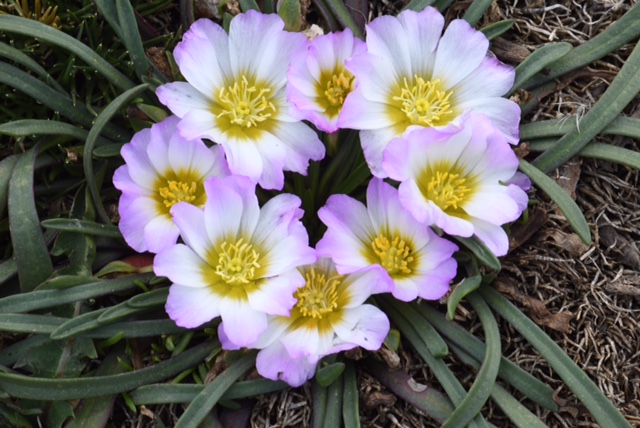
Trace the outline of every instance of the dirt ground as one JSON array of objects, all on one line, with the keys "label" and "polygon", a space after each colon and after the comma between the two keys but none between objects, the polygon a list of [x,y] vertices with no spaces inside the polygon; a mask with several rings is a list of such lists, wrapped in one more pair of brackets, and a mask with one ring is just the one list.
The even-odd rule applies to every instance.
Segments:
[{"label": "dirt ground", "polygon": [[[640,289],[640,251],[637,245],[640,235],[640,198],[637,191],[639,177],[637,171],[602,161],[575,159],[554,173],[555,179],[573,195],[585,214],[593,236],[593,244],[587,247],[571,230],[563,216],[542,193],[530,193],[540,203],[533,209],[528,225],[514,227],[512,247],[518,245],[502,262],[503,268],[494,285],[522,310],[536,321],[598,385],[634,426],[640,426],[640,344],[639,337]],[[626,12],[636,2],[607,0],[567,1],[495,1],[481,26],[505,19],[513,19],[516,25],[493,43],[491,48],[501,60],[515,66],[532,51],[548,42],[567,41],[575,46],[597,35]],[[581,117],[595,103],[617,73],[633,46],[625,47],[585,68],[559,79],[561,88],[541,97],[539,105],[523,119],[523,123],[551,119]],[[501,327],[504,355],[554,388],[561,411],[556,414],[530,407],[549,427],[598,427],[593,419],[537,353],[512,329],[503,323]],[[359,376],[362,427],[431,427],[437,424],[389,392],[364,371]],[[310,388],[305,387],[259,398],[251,417],[253,427],[281,427],[308,426],[310,419]],[[402,367],[420,383],[437,387],[437,383],[421,359],[406,345],[399,351]],[[384,1],[370,3],[370,18],[385,13],[393,13],[401,4]],[[467,386],[473,381],[474,372],[452,358],[446,360]],[[458,311],[458,321],[473,331],[480,330],[472,312],[463,305]],[[500,410],[489,405],[484,413],[495,426],[511,426]],[[639,141],[621,137],[608,138],[597,137],[604,142],[635,150]],[[446,16],[449,20],[464,11],[470,2],[455,2]],[[637,98],[625,111],[625,115],[640,117],[640,104]],[[530,94],[521,91],[516,96],[526,100]]]}]

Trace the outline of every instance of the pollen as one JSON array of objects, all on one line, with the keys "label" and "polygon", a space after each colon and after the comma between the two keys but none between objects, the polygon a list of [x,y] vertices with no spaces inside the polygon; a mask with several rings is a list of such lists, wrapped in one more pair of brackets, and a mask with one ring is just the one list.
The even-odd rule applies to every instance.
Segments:
[{"label": "pollen", "polygon": [[251,84],[245,75],[242,75],[240,79],[227,87],[220,88],[217,95],[218,103],[222,106],[222,110],[217,114],[218,119],[226,115],[233,124],[247,128],[257,127],[261,123],[273,116],[276,111],[275,106],[270,100],[272,89],[267,87],[262,87],[257,84]]},{"label": "pollen", "polygon": [[425,198],[434,202],[444,211],[450,208],[457,210],[462,202],[464,202],[470,190],[470,188],[464,184],[468,181],[459,174],[448,172],[436,171],[427,182]]},{"label": "pollen", "polygon": [[305,273],[306,285],[297,290],[294,295],[298,301],[296,306],[301,315],[308,318],[321,319],[328,314],[337,310],[338,306],[338,296],[337,287],[340,283],[341,276],[326,278],[325,274],[320,274],[316,273],[315,269],[311,269]]},{"label": "pollen", "polygon": [[390,275],[405,274],[410,274],[412,271],[410,266],[414,260],[412,253],[412,248],[403,240],[399,236],[395,236],[391,239],[387,236],[381,234],[372,241],[371,246],[373,251],[379,259],[379,263]]},{"label": "pollen", "polygon": [[228,285],[236,285],[247,284],[253,281],[255,276],[255,270],[261,266],[258,262],[259,257],[259,253],[254,250],[251,244],[245,243],[243,237],[236,242],[231,244],[225,241],[221,244],[221,250],[218,255],[218,262],[215,267],[215,271]]},{"label": "pollen", "polygon": [[323,87],[324,91],[323,94],[330,107],[342,107],[346,97],[354,88],[354,77],[350,72],[343,70],[338,73],[333,74],[326,82],[326,83]]},{"label": "pollen", "polygon": [[180,181],[168,180],[165,187],[160,187],[158,190],[159,195],[165,207],[170,208],[177,203],[182,201],[190,203],[196,199],[196,194],[197,186],[195,181],[188,183]]},{"label": "pollen", "polygon": [[401,110],[412,124],[428,127],[433,127],[447,124],[451,119],[453,112],[451,101],[452,91],[444,91],[439,79],[432,80],[426,80],[416,75],[410,82],[407,78],[403,78],[403,83],[399,88],[399,94],[391,98],[398,103]]}]

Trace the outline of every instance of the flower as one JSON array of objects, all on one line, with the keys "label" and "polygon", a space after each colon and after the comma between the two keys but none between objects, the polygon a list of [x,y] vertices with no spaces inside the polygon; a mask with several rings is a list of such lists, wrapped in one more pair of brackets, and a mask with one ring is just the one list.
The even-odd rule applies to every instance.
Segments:
[{"label": "flower", "polygon": [[138,252],[149,251],[155,253],[176,243],[179,233],[178,227],[173,223],[170,208],[181,200],[199,207],[203,206],[207,197],[204,190],[204,181],[211,176],[223,177],[229,174],[221,147],[208,148],[200,139],[188,140],[182,137],[177,131],[178,117],[172,116],[135,134],[131,142],[122,147],[121,153],[126,163],[115,171],[113,178],[114,186],[123,192],[118,205],[120,217],[119,227],[127,243]]},{"label": "flower", "polygon": [[516,174],[519,162],[511,147],[503,136],[483,114],[469,113],[460,132],[450,134],[431,128],[416,129],[404,137],[392,140],[384,152],[382,166],[391,179],[400,181],[399,192],[400,203],[420,222],[430,225],[435,224],[449,234],[466,237],[477,235],[497,257],[506,254],[508,250],[508,238],[501,225],[516,220],[527,206],[528,197],[522,188],[515,184],[506,184],[513,179],[520,181]]},{"label": "flower", "polygon": [[343,32],[331,33],[314,37],[309,43],[308,49],[301,49],[292,56],[291,64],[287,73],[288,82],[287,87],[287,98],[296,107],[291,110],[291,114],[301,120],[309,120],[319,129],[328,133],[335,132],[338,128],[338,118],[347,95],[355,88],[355,78],[344,66],[345,61],[355,55],[365,52],[366,48],[365,43],[354,37],[352,31],[346,28]]},{"label": "flower", "polygon": [[202,210],[185,203],[176,204],[171,211],[185,244],[177,244],[157,254],[154,261],[155,274],[168,277],[172,282],[166,305],[167,313],[178,325],[189,328],[198,326],[218,316],[222,319],[221,328],[232,343],[241,347],[254,342],[267,327],[267,314],[286,316],[296,301],[293,296],[294,291],[304,283],[304,279],[296,267],[316,261],[315,251],[309,247],[307,233],[301,222],[300,199],[293,195],[283,194],[273,197],[260,209],[255,192],[255,185],[248,177],[230,176],[224,179],[212,178],[205,183],[208,200]]},{"label": "flower", "polygon": [[380,179],[373,178],[370,182],[367,191],[367,208],[360,202],[346,195],[332,195],[325,206],[319,210],[318,215],[328,229],[324,236],[316,245],[318,255],[332,258],[340,274],[348,274],[374,264],[383,267],[386,280],[392,290],[392,294],[399,300],[410,301],[419,297],[432,300],[440,299],[449,289],[450,281],[456,276],[457,264],[451,255],[459,248],[447,240],[436,235],[430,228],[419,222],[406,210],[400,204],[397,190]]},{"label": "flower", "polygon": [[[339,275],[330,259],[318,259],[315,264],[305,266],[299,269],[307,281],[294,293],[297,301],[289,317],[281,316],[270,317],[268,330],[251,347],[261,349],[257,356],[256,367],[259,373],[264,377],[275,380],[284,380],[292,386],[300,386],[314,374],[318,361],[324,356],[360,346],[368,350],[376,350],[380,348],[390,328],[389,320],[384,313],[374,306],[363,302],[372,294],[390,291],[382,276],[382,269],[375,266],[347,275]],[[223,334],[220,338],[224,346],[226,339]]]},{"label": "flower", "polygon": [[292,53],[305,47],[306,39],[302,34],[285,32],[283,21],[275,14],[265,15],[252,11],[233,18],[228,36],[221,27],[206,19],[200,19],[192,25],[174,51],[176,61],[187,82],[174,82],[160,86],[157,90],[158,99],[182,119],[179,125],[180,132],[187,138],[208,138],[223,146],[232,173],[247,176],[267,189],[282,189],[284,182],[283,169],[305,174],[310,160],[319,160],[324,157],[325,149],[315,132],[305,124],[289,115],[290,105],[286,99],[286,72]]},{"label": "flower", "polygon": [[381,165],[383,151],[389,141],[415,128],[435,128],[454,131],[460,124],[462,116],[469,111],[481,112],[487,115],[510,143],[518,142],[520,110],[516,103],[501,97],[512,87],[515,74],[513,68],[487,56],[489,41],[480,31],[476,31],[464,20],[453,20],[440,38],[445,19],[435,8],[427,7],[422,12],[404,11],[396,17],[388,16],[378,17],[367,26],[366,44],[368,52],[348,60],[345,67],[356,76],[359,85],[346,99],[338,124],[342,128],[359,129],[364,155],[374,175],[382,178],[386,177]]}]

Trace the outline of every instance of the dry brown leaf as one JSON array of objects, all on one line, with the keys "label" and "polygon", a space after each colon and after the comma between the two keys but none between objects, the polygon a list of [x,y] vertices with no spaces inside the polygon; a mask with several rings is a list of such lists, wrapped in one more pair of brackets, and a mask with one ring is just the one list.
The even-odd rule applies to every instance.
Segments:
[{"label": "dry brown leaf", "polygon": [[571,329],[570,321],[574,315],[570,312],[551,313],[546,307],[544,303],[537,299],[525,295],[518,291],[515,285],[508,280],[504,279],[497,279],[494,284],[495,288],[500,292],[509,296],[514,300],[521,304],[525,307],[529,309],[529,314],[534,322],[539,325],[544,326],[563,333],[567,333]]}]

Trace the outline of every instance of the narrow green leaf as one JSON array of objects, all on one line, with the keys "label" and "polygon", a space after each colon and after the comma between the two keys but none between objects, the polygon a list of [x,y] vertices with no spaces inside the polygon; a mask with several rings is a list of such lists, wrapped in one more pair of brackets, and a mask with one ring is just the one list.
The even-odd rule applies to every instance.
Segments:
[{"label": "narrow green leaf", "polygon": [[[52,135],[67,136],[82,141],[86,139],[89,132],[72,124],[51,120],[25,119],[10,122],[0,125],[0,134],[9,135],[15,137],[35,135]],[[100,137],[98,143],[102,145],[113,145],[110,140]]]},{"label": "narrow green leaf", "polygon": [[442,428],[452,428],[465,426],[478,415],[488,399],[495,384],[498,373],[502,355],[500,334],[496,319],[486,303],[481,297],[474,293],[467,296],[467,300],[471,303],[482,324],[486,341],[486,346],[485,357],[472,385],[463,401],[457,405],[457,407],[446,422],[442,426]]},{"label": "narrow green leaf", "polygon": [[[448,343],[455,344],[461,348],[477,361],[479,366],[486,352],[485,344],[455,322],[449,321],[433,307],[423,302],[419,305],[415,303],[410,304],[417,312],[427,320],[447,339]],[[543,407],[554,412],[558,411],[558,407],[553,398],[553,389],[543,382],[534,377],[506,358],[502,357],[499,373],[499,377],[511,385],[531,400]]]},{"label": "narrow green leaf", "polygon": [[349,28],[353,32],[354,36],[362,39],[363,37],[362,32],[361,32],[346,6],[343,0],[325,0],[325,2],[339,23],[345,28]]},{"label": "narrow green leaf", "polygon": [[498,37],[503,34],[510,29],[511,29],[514,24],[514,20],[506,19],[508,20],[503,20],[496,22],[481,29],[482,32],[490,41]]},{"label": "narrow green leaf", "polygon": [[[578,128],[579,123],[573,115],[565,118],[552,120],[539,121],[521,125],[520,130],[520,139],[523,141],[541,138],[562,136],[571,131]],[[608,135],[617,135],[640,139],[640,119],[636,118],[622,116],[618,116],[601,131],[601,134]]]},{"label": "narrow green leaf", "polygon": [[59,324],[55,329],[50,332],[50,338],[53,340],[62,340],[96,329],[102,325],[97,320],[108,308],[103,308],[82,314],[70,319],[66,319],[63,323]]},{"label": "narrow green leaf", "polygon": [[122,239],[122,236],[117,226],[110,224],[102,224],[86,220],[57,218],[58,219],[49,219],[41,221],[41,226],[48,229],[71,232],[97,236],[102,236],[112,238]]},{"label": "narrow green leaf", "polygon": [[114,115],[135,97],[142,92],[150,87],[148,84],[143,84],[128,90],[117,97],[103,109],[96,119],[95,123],[89,132],[85,143],[83,155],[83,166],[87,185],[91,193],[98,216],[103,223],[111,224],[111,220],[107,214],[102,203],[100,190],[98,188],[95,178],[92,155],[97,140],[105,127]]},{"label": "narrow green leaf", "polygon": [[[164,404],[173,403],[189,403],[199,394],[203,391],[206,385],[196,384],[154,384],[140,387],[130,393],[131,398],[136,405]],[[223,394],[222,398],[226,400],[233,400],[252,397],[262,394],[266,394],[280,391],[289,387],[284,381],[274,381],[269,379],[259,378],[254,380],[236,382]]]},{"label": "narrow green leaf", "polygon": [[626,44],[631,42],[640,36],[640,25],[637,25],[640,20],[640,5],[636,4],[619,19],[615,21],[604,31],[586,42],[581,44],[575,48],[567,55],[547,67],[547,72],[539,74],[525,84],[524,89],[530,89],[550,81],[557,77],[568,73],[601,58]]},{"label": "narrow green leaf", "polygon": [[120,156],[121,150],[125,143],[111,143],[113,144],[103,145],[95,148],[93,152],[93,158],[107,158],[116,157]]},{"label": "narrow green leaf", "polygon": [[448,299],[447,306],[447,319],[454,320],[455,312],[461,300],[474,291],[480,286],[482,279],[480,275],[476,275],[471,277],[466,278],[458,285],[454,288]]},{"label": "narrow green leaf", "polygon": [[572,360],[555,341],[551,338],[529,318],[497,291],[489,287],[481,287],[479,291],[493,310],[509,323],[535,348],[564,382],[567,386],[586,407],[600,426],[622,428],[631,426],[618,410],[607,398],[598,387]]},{"label": "narrow green leaf", "polygon": [[[398,304],[396,308],[392,305],[393,299],[387,298],[380,298],[380,303],[389,317],[398,327],[405,337],[413,346],[418,353],[429,367],[440,383],[454,405],[460,404],[466,395],[465,389],[451,371],[441,359],[434,357],[429,350],[424,340],[419,334],[421,330],[426,323],[422,322],[415,324],[404,316],[405,310],[409,307],[406,303]],[[425,413],[429,414],[428,409]]]},{"label": "narrow green leaf", "polygon": [[323,367],[321,367],[317,370],[315,378],[320,385],[321,386],[326,388],[334,382],[341,376],[345,369],[345,364],[341,362],[337,362]]},{"label": "narrow green leaf", "polygon": [[166,298],[168,294],[168,289],[161,289],[135,296],[131,300],[141,297],[145,297],[151,295],[146,299],[138,299],[139,306],[130,305],[130,301],[126,301],[114,306],[110,307],[97,319],[100,324],[109,324],[139,313],[145,312],[151,309],[161,307],[166,303]]},{"label": "narrow green leaf", "polygon": [[[94,397],[85,399],[77,408],[73,420],[68,421],[64,428],[106,427],[112,415],[113,405],[117,396],[116,394]],[[123,350],[115,350],[108,353],[104,359],[100,367],[96,370],[95,375],[100,376],[122,374],[125,370],[119,362],[119,360],[127,357]]]},{"label": "narrow green leaf", "polygon": [[311,428],[325,428],[325,424],[324,421],[326,413],[327,400],[327,388],[323,387],[314,379],[312,382],[311,391],[312,415]]},{"label": "narrow green leaf", "polygon": [[[431,355],[437,358],[442,358],[448,355],[449,351],[446,343],[440,335],[429,322],[425,320],[411,307],[395,299],[382,300],[383,305],[390,304],[396,313],[400,313],[407,322],[414,327],[419,337],[430,351]],[[392,317],[396,324],[402,323],[402,320],[399,321]]]},{"label": "narrow green leaf", "polygon": [[120,374],[104,376],[52,379],[26,376],[12,373],[0,372],[0,389],[11,392],[12,397],[36,400],[50,400],[53,396],[58,400],[68,400],[114,394],[134,389],[147,384],[163,381],[177,374],[202,362],[214,349],[219,348],[219,344],[213,341],[208,341],[192,348],[170,359],[136,371]]},{"label": "narrow green leaf", "polygon": [[133,297],[127,301],[127,305],[133,308],[154,308],[165,305],[169,292],[169,287],[164,287],[166,288],[161,288],[141,294],[137,295]]},{"label": "narrow green leaf", "polygon": [[250,10],[254,10],[260,12],[259,6],[255,0],[239,0],[239,4],[242,11],[243,12],[245,13]]},{"label": "narrow green leaf", "polygon": [[343,396],[342,400],[343,406],[342,413],[344,425],[345,428],[360,428],[359,405],[358,385],[355,364],[348,364],[345,371],[344,375]]},{"label": "narrow green leaf", "polygon": [[[540,419],[525,407],[510,393],[498,383],[494,383],[491,393],[492,400],[498,405],[514,424],[517,428],[543,428],[548,427]],[[462,362],[475,368],[476,370],[480,368],[480,363],[462,349],[453,344],[450,344],[451,349]]]},{"label": "narrow green leaf", "polygon": [[324,423],[326,427],[341,427],[341,420],[343,405],[343,376],[339,376],[336,380],[329,385],[327,389],[327,405],[325,409]]},{"label": "narrow green leaf", "polygon": [[[70,97],[55,90],[38,79],[11,65],[0,61],[0,82],[12,87],[40,102],[52,110],[84,126],[90,126],[94,117],[83,105],[74,103]],[[9,15],[0,15],[0,25],[3,19]]]},{"label": "narrow green leaf", "polygon": [[21,291],[26,292],[31,291],[50,276],[53,272],[53,267],[41,229],[33,193],[33,171],[35,159],[39,149],[38,144],[20,156],[13,170],[9,185],[8,199],[10,230],[12,244],[17,265]]},{"label": "narrow green leaf", "polygon": [[40,315],[7,313],[3,313],[0,319],[0,331],[18,333],[51,334],[57,327],[63,323],[66,319],[47,315]]},{"label": "narrow green leaf", "polygon": [[[169,319],[161,319],[157,320],[134,321],[124,322],[120,322],[103,325],[99,328],[85,332],[87,337],[104,339],[108,339],[121,334],[123,338],[133,338],[150,337],[174,334],[183,334],[190,331],[182,327],[177,326],[173,320]],[[215,327],[216,323],[207,323],[199,328],[204,328]]]},{"label": "narrow green leaf", "polygon": [[359,361],[359,362],[371,375],[396,395],[417,408],[440,424],[444,422],[452,412],[454,407],[446,396],[436,389],[428,386],[419,384],[405,372],[401,370],[389,371],[385,364],[369,357]]},{"label": "narrow green leaf", "polygon": [[404,6],[402,10],[410,10],[414,11],[419,12],[423,10],[428,6],[431,6],[434,2],[434,0],[411,0],[408,4]]},{"label": "narrow green leaf", "polygon": [[477,259],[485,265],[494,270],[500,270],[501,266],[500,262],[497,258],[486,246],[486,245],[475,236],[469,237],[457,237],[457,236],[453,238],[459,242],[468,249],[475,255]]},{"label": "narrow green leaf", "polygon": [[342,30],[342,28],[329,8],[324,0],[313,0],[313,4],[320,14],[325,22],[326,26],[329,30],[333,32]]},{"label": "narrow green leaf", "polygon": [[123,31],[122,31],[118,17],[117,7],[116,3],[122,0],[112,1],[114,0],[94,0],[95,3],[100,13],[114,31],[121,41],[124,37]]},{"label": "narrow green leaf", "polygon": [[[580,156],[608,161],[616,163],[640,170],[640,154],[636,151],[608,144],[598,143],[590,143],[579,152]],[[549,149],[558,142],[554,140],[536,141],[529,143],[530,151],[535,152],[544,151]]]},{"label": "narrow green leaf", "polygon": [[84,61],[90,66],[93,67],[117,87],[123,90],[126,90],[134,86],[132,82],[109,63],[90,48],[72,37],[60,31],[40,22],[33,20],[5,14],[0,16],[0,32],[14,33],[33,38],[37,38],[44,42],[52,44],[62,48],[75,55]]},{"label": "narrow green leaf", "polygon": [[37,291],[44,290],[49,290],[64,289],[87,284],[95,283],[97,280],[96,278],[87,276],[69,275],[57,275],[49,279],[36,288]]},{"label": "narrow green leaf", "polygon": [[13,366],[18,361],[24,358],[29,354],[31,348],[34,347],[39,346],[46,342],[51,342],[47,334],[34,334],[3,348],[0,352],[0,365],[5,366]]},{"label": "narrow green leaf", "polygon": [[4,43],[0,43],[0,56],[7,58],[31,70],[48,84],[61,93],[66,95],[66,91],[60,86],[56,80],[51,77],[47,71],[29,56],[17,49]]},{"label": "narrow green leaf", "polygon": [[292,32],[300,31],[302,23],[301,22],[301,6],[299,0],[279,0],[277,3],[277,13],[282,19],[285,23],[285,30],[288,31],[294,31]]},{"label": "narrow green leaf", "polygon": [[[640,91],[640,44],[637,44],[618,74],[604,93],[587,114],[582,118],[580,129],[576,128],[564,135],[555,146],[542,154],[533,161],[533,165],[544,172],[550,172],[561,165],[574,156],[619,115],[622,111],[635,97]],[[640,10],[637,5],[633,9]]]},{"label": "narrow green leaf", "polygon": [[537,73],[544,69],[548,65],[556,61],[569,53],[572,49],[572,45],[564,42],[558,43],[549,43],[539,48],[528,56],[523,62],[516,67],[516,75],[513,87],[508,95],[512,94]]},{"label": "narrow green leaf", "polygon": [[521,158],[520,163],[520,170],[528,176],[531,180],[535,184],[550,197],[562,212],[573,229],[585,244],[591,245],[591,232],[584,216],[577,204],[571,198],[559,185],[544,173]]},{"label": "narrow green leaf", "polygon": [[155,275],[149,274],[134,275],[126,276],[121,278],[108,280],[96,280],[91,283],[70,288],[58,290],[38,290],[27,293],[5,297],[0,299],[0,313],[5,312],[22,313],[47,308],[77,301],[89,299],[125,291],[137,288],[135,282],[140,281],[147,281]]},{"label": "narrow green leaf", "polygon": [[149,60],[146,55],[138,28],[138,24],[130,1],[121,0],[116,2],[116,10],[121,32],[121,39],[125,46],[133,63],[138,78],[142,81],[149,76],[149,72],[153,70],[153,77],[164,83],[166,79],[164,77]]},{"label": "narrow green leaf", "polygon": [[8,192],[10,179],[15,166],[18,160],[19,155],[11,155],[6,157],[0,161],[0,218],[3,218],[8,202]]},{"label": "narrow green leaf", "polygon": [[471,26],[475,26],[486,12],[491,5],[494,0],[473,0],[473,1],[465,13],[463,19],[467,21]]},{"label": "narrow green leaf", "polygon": [[180,418],[175,426],[177,428],[195,427],[206,417],[218,401],[237,379],[241,376],[255,364],[256,352],[252,351],[233,364],[214,379],[210,384],[206,385],[202,392],[192,401]]},{"label": "narrow green leaf", "polygon": [[17,264],[14,258],[3,261],[0,264],[0,285],[17,274]]},{"label": "narrow green leaf", "polygon": [[363,162],[357,165],[357,166],[351,173],[337,188],[334,193],[339,194],[348,194],[354,191],[358,187],[364,183],[371,175],[370,169],[366,163],[367,162]]}]

